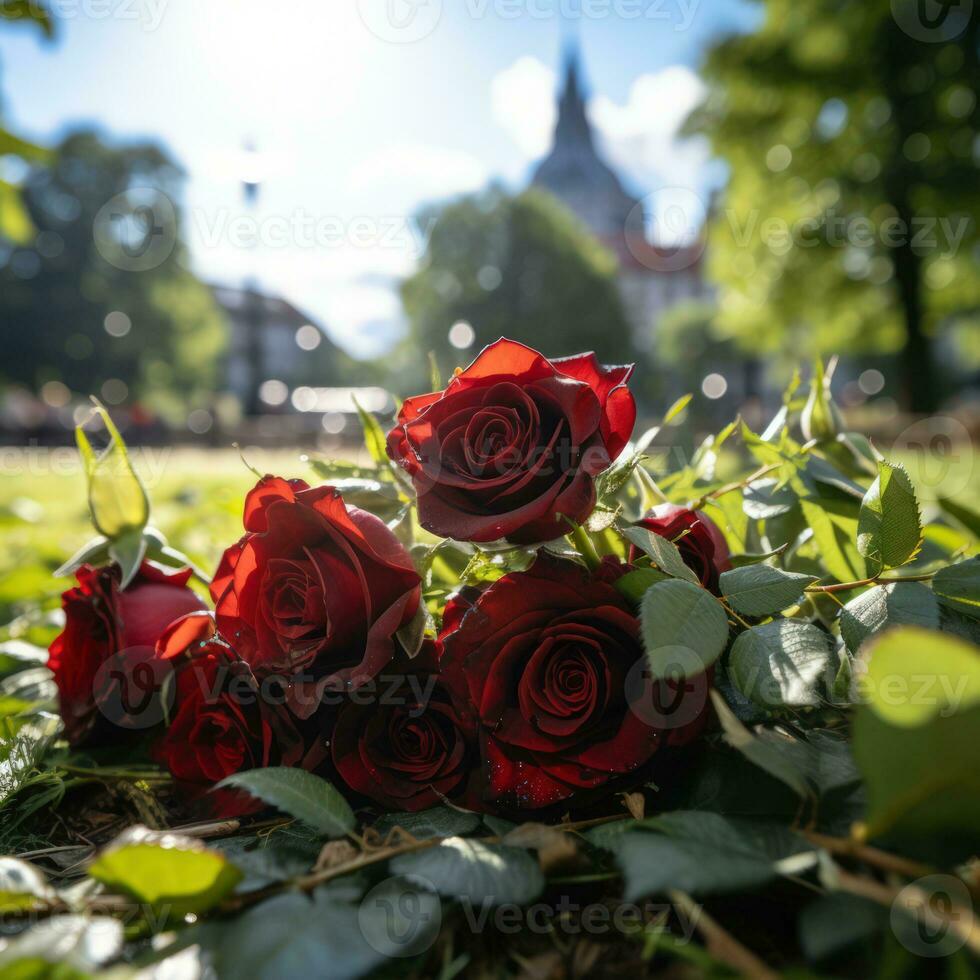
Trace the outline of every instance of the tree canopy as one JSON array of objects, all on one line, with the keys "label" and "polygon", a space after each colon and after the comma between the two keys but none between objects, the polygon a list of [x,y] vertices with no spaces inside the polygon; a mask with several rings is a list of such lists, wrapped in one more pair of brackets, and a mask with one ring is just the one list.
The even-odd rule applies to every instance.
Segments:
[{"label": "tree canopy", "polygon": [[914,411],[935,408],[937,392],[932,345],[941,328],[975,326],[980,296],[975,270],[978,235],[975,217],[980,199],[975,146],[979,117],[973,85],[978,75],[977,45],[980,22],[963,8],[951,4],[936,27],[918,23],[915,5],[876,0],[844,5],[833,0],[767,0],[764,20],[756,33],[724,39],[709,52],[704,69],[710,94],[688,123],[691,130],[704,133],[731,168],[731,178],[711,228],[710,269],[720,287],[718,329],[757,351],[902,351],[904,400]]}]

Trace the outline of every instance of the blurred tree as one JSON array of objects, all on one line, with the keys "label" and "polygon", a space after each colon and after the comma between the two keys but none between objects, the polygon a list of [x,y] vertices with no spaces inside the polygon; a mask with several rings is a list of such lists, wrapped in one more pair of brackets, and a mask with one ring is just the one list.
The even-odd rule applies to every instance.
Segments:
[{"label": "blurred tree", "polygon": [[[432,230],[421,269],[402,284],[402,297],[411,332],[401,355],[414,383],[426,383],[425,353],[434,351],[442,368],[454,366],[504,335],[555,356],[594,349],[601,360],[612,364],[629,360],[632,347],[629,327],[615,284],[615,259],[554,197],[536,189],[511,197],[494,188],[482,194],[467,197],[421,215],[420,226]],[[449,342],[450,329],[457,323],[468,324],[473,332],[471,338],[464,327],[453,339],[471,341],[462,352]]]},{"label": "blurred tree", "polygon": [[37,233],[30,247],[15,250],[0,273],[5,348],[0,378],[36,388],[53,379],[77,392],[98,394],[112,402],[127,394],[161,408],[177,394],[184,404],[213,385],[216,362],[225,342],[226,325],[208,288],[185,268],[185,250],[177,238],[180,171],[157,146],[146,144],[110,147],[91,131],[80,131],[67,136],[53,153],[47,167],[35,169],[24,182],[23,199]]},{"label": "blurred tree", "polygon": [[706,134],[731,167],[731,179],[711,227],[710,270],[720,287],[718,327],[754,351],[792,350],[796,356],[831,351],[901,351],[902,389],[908,409],[933,411],[939,396],[932,341],[941,328],[975,326],[980,310],[980,283],[976,274],[980,193],[976,159],[979,19],[968,4],[925,4],[910,0],[766,0],[764,22],[754,34],[724,39],[709,52],[704,70],[710,94],[688,123],[688,130]]},{"label": "blurred tree", "polygon": [[[5,240],[12,244],[26,244],[32,239],[34,232],[28,213],[21,200],[18,188],[10,182],[0,178],[0,244]],[[0,24],[7,22],[19,22],[30,27],[36,27],[49,39],[53,36],[54,25],[49,12],[41,0],[0,0]],[[38,163],[44,162],[48,156],[46,149],[22,139],[0,125],[0,158],[8,156]]]}]

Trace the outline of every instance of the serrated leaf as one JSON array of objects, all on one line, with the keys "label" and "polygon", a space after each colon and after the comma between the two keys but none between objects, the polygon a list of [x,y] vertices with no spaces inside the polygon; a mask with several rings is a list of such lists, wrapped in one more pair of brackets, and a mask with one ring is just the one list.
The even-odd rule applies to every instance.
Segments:
[{"label": "serrated leaf", "polygon": [[665,580],[650,587],[645,593],[641,602],[641,633],[653,677],[677,679],[694,676],[704,671],[718,658],[727,643],[729,629],[726,613],[714,596],[698,586],[677,580]]},{"label": "serrated leaf", "polygon": [[869,567],[876,571],[901,566],[918,551],[922,535],[918,504],[910,479],[902,467],[880,462],[878,476],[866,493],[862,502],[858,523],[857,543],[859,552],[870,562]]},{"label": "serrated leaf", "polygon": [[661,894],[674,889],[697,895],[724,893],[757,886],[772,880],[781,874],[781,863],[799,855],[813,855],[794,862],[795,871],[817,857],[811,845],[782,825],[732,818],[704,811],[677,811],[637,822],[637,829],[624,833],[615,845],[617,861],[625,876],[627,901],[653,894]]},{"label": "serrated leaf", "polygon": [[720,580],[721,591],[732,606],[740,613],[750,616],[760,616],[774,613],[798,602],[803,595],[805,588],[816,580],[814,576],[785,571],[772,565],[753,564],[722,573]]},{"label": "serrated leaf", "polygon": [[400,828],[418,839],[423,839],[459,836],[471,833],[481,826],[481,819],[478,814],[454,809],[446,805],[421,811],[408,813],[388,814],[381,817],[373,829],[383,837],[396,828]]},{"label": "serrated leaf", "polygon": [[231,787],[241,789],[307,824],[329,837],[339,837],[354,829],[356,821],[349,804],[334,786],[320,777],[301,769],[284,767],[271,767],[249,770],[231,775],[220,782],[216,788]]},{"label": "serrated leaf", "polygon": [[362,425],[364,437],[364,444],[372,460],[379,466],[388,466],[385,435],[376,417],[364,409],[354,396],[351,396]]},{"label": "serrated leaf", "polygon": [[850,651],[855,654],[862,644],[872,635],[890,627],[904,625],[917,625],[931,629],[938,629],[940,623],[938,602],[933,591],[920,583],[888,583],[870,589],[850,601],[841,612],[840,623],[841,635]]},{"label": "serrated leaf", "polygon": [[743,632],[734,642],[728,663],[728,673],[738,690],[756,703],[771,709],[819,705],[828,695],[839,664],[833,655],[828,636],[814,625],[791,619],[778,619]]},{"label": "serrated leaf", "polygon": [[199,840],[174,834],[157,832],[138,826],[125,831],[101,853],[89,867],[88,874],[112,891],[148,905],[174,919],[209,910],[229,894],[242,879],[242,872],[217,851],[207,849]]},{"label": "serrated leaf", "polygon": [[945,568],[937,572],[933,580],[933,591],[944,605],[953,610],[976,619],[980,619],[980,557],[975,557]]},{"label": "serrated leaf", "polygon": [[684,562],[677,547],[669,540],[642,527],[635,525],[620,525],[620,531],[627,539],[649,557],[652,564],[671,577],[699,585],[696,575]]},{"label": "serrated leaf", "polygon": [[544,886],[544,879],[537,860],[524,850],[508,846],[486,844],[476,840],[452,837],[427,850],[399,855],[390,862],[390,870],[437,891],[441,895],[466,901],[476,908],[485,902],[491,905],[528,903],[540,894]]}]

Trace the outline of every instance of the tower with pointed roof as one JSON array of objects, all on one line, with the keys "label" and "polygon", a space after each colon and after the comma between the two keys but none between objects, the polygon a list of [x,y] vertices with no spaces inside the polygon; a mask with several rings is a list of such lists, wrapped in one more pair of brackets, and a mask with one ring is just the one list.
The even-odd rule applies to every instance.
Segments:
[{"label": "tower with pointed roof", "polygon": [[552,147],[533,172],[531,184],[552,194],[568,207],[619,260],[618,285],[639,349],[651,348],[657,323],[663,312],[681,300],[710,297],[711,290],[702,275],[703,237],[691,244],[665,245],[647,239],[644,201],[631,195],[600,153],[593,128],[588,119],[579,48],[574,37],[565,42],[561,88]]},{"label": "tower with pointed roof", "polygon": [[642,203],[626,192],[619,178],[599,154],[591,125],[588,121],[578,45],[572,40],[565,45],[562,91],[559,98],[557,119],[551,150],[534,171],[531,183],[548,191],[564,203],[601,239],[612,243],[618,252],[619,241],[628,235],[643,234],[644,216]]}]

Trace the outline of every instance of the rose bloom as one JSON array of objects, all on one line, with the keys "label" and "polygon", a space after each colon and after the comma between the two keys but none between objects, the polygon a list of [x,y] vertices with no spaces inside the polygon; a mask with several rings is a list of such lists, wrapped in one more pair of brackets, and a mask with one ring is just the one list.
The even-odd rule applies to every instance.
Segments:
[{"label": "rose bloom", "polygon": [[110,693],[114,671],[105,667],[109,660],[118,659],[119,670],[124,670],[128,653],[138,662],[150,656],[161,634],[172,621],[192,611],[204,609],[204,603],[187,585],[191,571],[167,572],[145,562],[125,591],[120,588],[120,571],[114,566],[99,568],[84,566],[75,573],[78,585],[63,593],[62,602],[66,620],[64,631],[51,644],[48,665],[53,672],[59,695],[60,710],[68,740],[74,745],[103,738],[120,730],[111,721],[123,721],[112,711],[100,711]]},{"label": "rose bloom", "polygon": [[[318,687],[354,687],[367,681],[388,663],[395,649],[395,633],[415,616],[420,600],[420,580],[406,549],[378,517],[346,504],[337,489],[327,486],[311,488],[303,481],[266,476],[247,496],[244,513],[245,537],[225,552],[211,587],[215,602],[218,628],[257,675],[307,673],[322,680]],[[305,718],[315,710],[317,695],[312,689],[300,697],[301,682],[296,684],[294,709]]]},{"label": "rose bloom", "polygon": [[170,725],[153,747],[153,757],[168,769],[177,780],[190,786],[209,787],[227,776],[243,770],[274,765],[295,765],[303,755],[303,744],[286,710],[260,689],[249,668],[216,633],[214,619],[207,613],[194,613],[171,625],[158,644],[157,653],[175,670],[174,693]]},{"label": "rose bloom", "polygon": [[[716,595],[720,595],[719,577],[721,572],[731,569],[730,552],[724,535],[712,519],[702,512],[670,503],[665,503],[656,507],[636,524],[675,543],[684,562],[697,576],[702,586]],[[635,561],[642,553],[634,546],[630,547],[630,562]]]},{"label": "rose bloom", "polygon": [[478,599],[453,603],[447,611],[443,635],[442,672],[459,703],[473,705],[486,775],[484,802],[497,809],[541,809],[571,798],[581,801],[612,782],[639,774],[663,744],[682,745],[696,735],[703,724],[707,693],[707,678],[691,678],[683,688],[650,678],[639,636],[639,624],[628,601],[612,584],[627,568],[607,561],[593,574],[576,563],[542,554],[528,571],[508,574],[486,588]]},{"label": "rose bloom", "polygon": [[516,543],[530,543],[558,538],[570,529],[565,518],[581,523],[591,512],[595,503],[594,477],[609,467],[628,441],[635,421],[635,403],[626,385],[633,366],[602,367],[592,353],[552,360],[521,344],[502,339],[484,349],[468,368],[454,376],[444,391],[406,399],[387,441],[388,455],[410,474],[418,497],[419,521],[424,528],[439,536],[482,543],[503,538]]},{"label": "rose bloom", "polygon": [[366,689],[355,693],[338,711],[332,738],[332,758],[337,773],[351,789],[390,809],[412,811],[438,805],[445,796],[463,802],[478,765],[471,734],[438,676],[438,650],[436,644],[427,640],[414,659],[401,658],[378,677],[378,683],[370,697],[365,696]]}]

